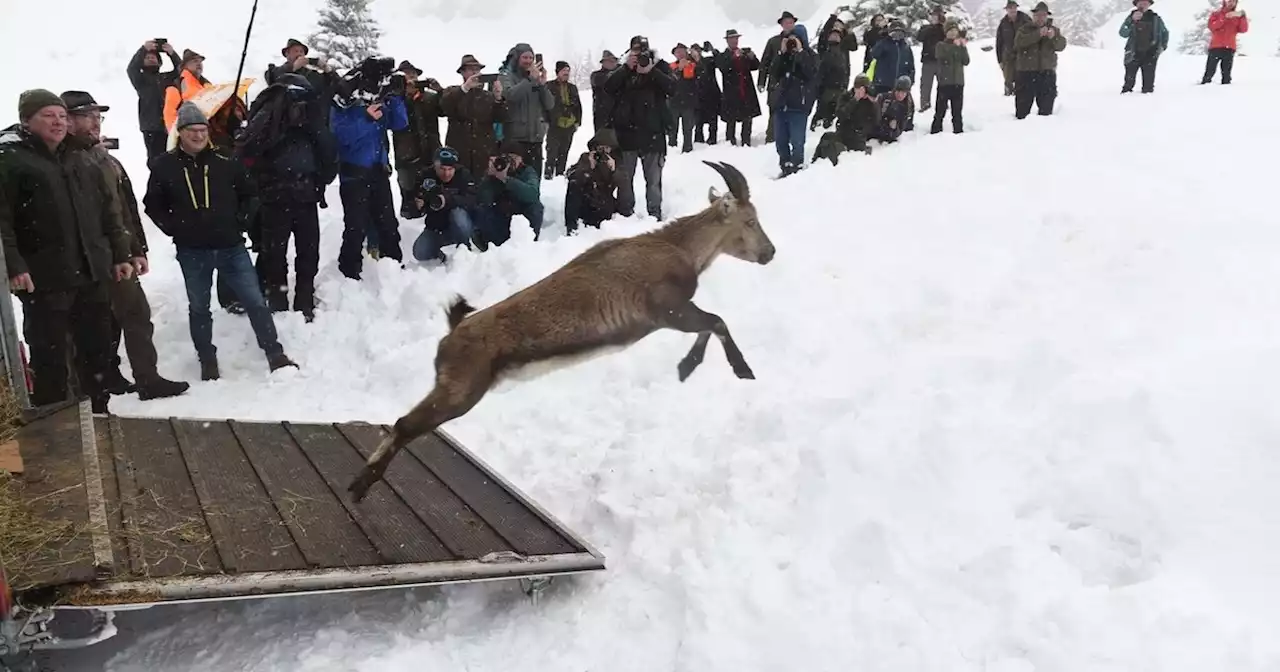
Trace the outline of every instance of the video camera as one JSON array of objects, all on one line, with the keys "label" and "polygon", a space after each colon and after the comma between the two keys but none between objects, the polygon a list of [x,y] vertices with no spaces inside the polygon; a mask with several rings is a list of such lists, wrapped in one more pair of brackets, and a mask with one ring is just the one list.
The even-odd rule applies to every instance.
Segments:
[{"label": "video camera", "polygon": [[405,92],[405,75],[395,70],[396,64],[394,57],[374,57],[370,56],[340,78],[333,101],[342,107],[348,107],[354,104],[366,106],[384,102],[391,96],[403,96]]}]

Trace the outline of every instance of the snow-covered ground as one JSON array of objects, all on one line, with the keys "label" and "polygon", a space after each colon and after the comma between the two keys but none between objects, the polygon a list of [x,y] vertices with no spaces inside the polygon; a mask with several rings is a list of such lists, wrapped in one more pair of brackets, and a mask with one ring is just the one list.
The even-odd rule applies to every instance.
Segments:
[{"label": "snow-covered ground", "polygon": [[[556,585],[534,606],[509,583],[158,609],[122,617],[120,639],[57,659],[60,669],[129,671],[442,670],[1070,672],[1280,670],[1280,470],[1276,380],[1280,380],[1280,242],[1273,201],[1280,61],[1241,58],[1233,87],[1194,87],[1203,61],[1167,54],[1155,96],[1120,96],[1121,54],[1071,48],[1061,56],[1059,114],[1015,122],[993,57],[976,50],[968,73],[967,134],[926,136],[927,114],[902,144],[776,182],[774,149],[707,148],[669,158],[664,183],[669,214],[694,213],[717,177],[700,159],[728,160],[744,171],[779,256],[768,268],[723,259],[705,275],[698,303],[724,316],[759,379],[737,381],[714,343],[705,365],[683,385],[674,372],[692,337],[659,333],[624,353],[494,393],[448,429],[606,554],[608,571]],[[379,265],[361,284],[341,280],[334,265],[341,223],[336,187],[323,217],[320,319],[311,326],[292,315],[277,317],[283,341],[303,369],[269,376],[244,318],[215,315],[224,378],[169,401],[115,400],[120,414],[222,416],[262,419],[392,421],[429,388],[445,300],[456,291],[483,306],[535,281],[597,240],[652,228],[653,220],[616,221],[573,238],[561,237],[562,179],[543,184],[553,235],[536,244],[517,218],[513,242],[484,255],[457,252],[449,271]],[[137,181],[145,175],[123,64],[140,41],[156,34],[207,54],[211,79],[232,78],[243,28],[231,7],[180,21],[141,2],[96,21],[58,22],[69,33],[51,41],[34,28],[46,11],[26,3],[11,9],[0,39],[0,100],[31,86],[88,88],[115,107],[106,124]],[[154,271],[148,278],[164,374],[198,381],[180,276],[165,238],[151,229]],[[460,53],[502,54],[522,31],[504,23],[477,46],[452,36],[449,50],[387,28],[396,54],[450,74]],[[310,10],[297,0],[262,4],[249,69],[257,74]],[[616,45],[645,28],[600,20],[603,8],[573,18]],[[675,39],[691,40],[690,26],[667,26]],[[405,223],[406,249],[418,225]]]}]

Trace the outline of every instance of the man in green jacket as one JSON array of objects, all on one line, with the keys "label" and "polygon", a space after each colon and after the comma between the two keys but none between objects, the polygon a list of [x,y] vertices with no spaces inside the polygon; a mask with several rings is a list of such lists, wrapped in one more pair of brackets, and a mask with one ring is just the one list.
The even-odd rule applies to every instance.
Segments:
[{"label": "man in green jacket", "polygon": [[539,238],[543,217],[543,206],[540,201],[540,172],[524,160],[525,147],[518,141],[506,138],[489,162],[486,176],[481,180],[478,189],[478,203],[476,227],[476,241],[481,250],[487,250],[489,244],[500,245],[509,239],[511,231],[511,222],[514,215],[522,215],[528,220],[534,232],[535,240]]},{"label": "man in green jacket", "polygon": [[1130,93],[1134,89],[1138,72],[1142,73],[1142,93],[1151,93],[1154,88],[1155,73],[1159,56],[1168,48],[1169,32],[1161,17],[1149,8],[1154,0],[1133,0],[1135,9],[1125,20],[1118,33],[1121,37],[1126,38],[1125,55],[1125,75],[1121,93]]},{"label": "man in green jacket", "polygon": [[1056,72],[1059,53],[1067,47],[1066,37],[1052,24],[1051,13],[1047,4],[1043,1],[1037,3],[1033,9],[1031,21],[1023,24],[1018,28],[1014,41],[1016,77],[1015,98],[1016,118],[1023,119],[1030,114],[1033,101],[1040,116],[1051,116],[1057,93]]},{"label": "man in green jacket", "polygon": [[101,170],[66,142],[69,126],[66,104],[51,91],[39,89],[24,92],[19,99],[19,124],[0,132],[0,233],[11,290],[23,303],[24,337],[30,350],[34,382],[31,402],[35,407],[68,400],[68,338],[74,339],[79,388],[91,400],[94,413],[106,413],[108,395],[101,382],[110,369],[111,317],[108,284],[132,278],[131,238],[116,207],[111,185]]}]

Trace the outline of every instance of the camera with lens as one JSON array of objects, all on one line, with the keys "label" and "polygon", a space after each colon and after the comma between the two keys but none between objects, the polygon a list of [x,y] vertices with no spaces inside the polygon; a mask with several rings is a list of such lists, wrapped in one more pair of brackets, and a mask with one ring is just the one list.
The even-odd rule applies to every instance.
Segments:
[{"label": "camera with lens", "polygon": [[592,151],[592,155],[597,166],[606,165],[611,158],[611,154],[603,148],[598,147]]},{"label": "camera with lens", "polygon": [[502,171],[507,169],[510,167],[511,161],[509,156],[505,154],[498,154],[493,157],[492,164],[495,171]]},{"label": "camera with lens", "polygon": [[793,52],[800,51],[802,47],[799,38],[794,35],[790,35],[783,41],[784,50],[788,52]]},{"label": "camera with lens", "polygon": [[113,138],[105,137],[101,139],[101,140],[104,147],[109,150],[119,150],[119,138]]},{"label": "camera with lens", "polygon": [[368,57],[342,77],[338,84],[335,100],[345,107],[357,102],[366,106],[381,102],[392,96],[403,96],[405,92],[405,74],[395,71],[396,63],[394,57]]}]

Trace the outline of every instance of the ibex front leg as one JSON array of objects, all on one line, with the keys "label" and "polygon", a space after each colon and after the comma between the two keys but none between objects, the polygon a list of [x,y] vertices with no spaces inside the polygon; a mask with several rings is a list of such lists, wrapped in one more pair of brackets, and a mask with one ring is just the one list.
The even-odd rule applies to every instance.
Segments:
[{"label": "ibex front leg", "polygon": [[720,341],[725,351],[726,357],[736,375],[742,379],[754,379],[754,375],[740,350],[734,341],[723,319],[716,315],[702,310],[690,301],[667,313],[664,318],[664,327],[688,333],[697,333],[698,337],[691,349],[679,364],[678,371],[681,381],[685,380],[702,361],[711,335],[715,335]]}]

